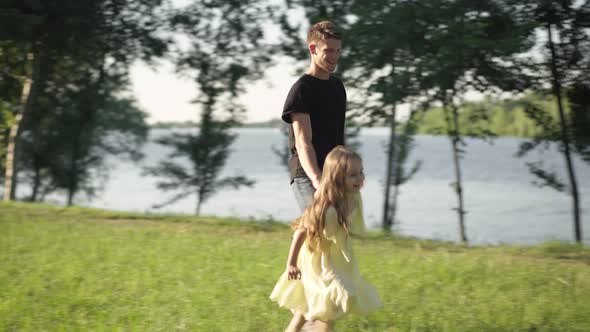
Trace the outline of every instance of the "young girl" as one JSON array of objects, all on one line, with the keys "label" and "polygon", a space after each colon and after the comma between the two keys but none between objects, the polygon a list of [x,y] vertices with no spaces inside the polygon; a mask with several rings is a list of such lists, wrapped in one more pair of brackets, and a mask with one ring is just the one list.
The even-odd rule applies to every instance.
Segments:
[{"label": "young girl", "polygon": [[342,146],[337,146],[327,155],[324,165],[320,185],[311,204],[300,218],[293,223],[294,233],[287,262],[287,269],[279,279],[270,296],[271,300],[292,311],[294,315],[286,331],[300,331],[306,320],[314,321],[313,325],[316,331],[330,331],[335,320],[348,313],[367,314],[381,306],[381,302],[375,289],[361,277],[352,247],[351,234],[360,232],[363,228],[362,205],[359,191],[363,184],[364,178],[361,158],[357,154]]}]

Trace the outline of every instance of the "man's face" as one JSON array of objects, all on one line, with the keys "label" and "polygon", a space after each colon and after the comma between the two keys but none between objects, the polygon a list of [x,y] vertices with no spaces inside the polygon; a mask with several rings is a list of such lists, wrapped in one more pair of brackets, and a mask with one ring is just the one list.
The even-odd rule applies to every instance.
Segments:
[{"label": "man's face", "polygon": [[320,41],[315,44],[310,44],[310,50],[314,63],[323,70],[329,73],[333,72],[336,68],[337,64],[341,54],[342,42],[343,41],[329,38],[324,41]]}]

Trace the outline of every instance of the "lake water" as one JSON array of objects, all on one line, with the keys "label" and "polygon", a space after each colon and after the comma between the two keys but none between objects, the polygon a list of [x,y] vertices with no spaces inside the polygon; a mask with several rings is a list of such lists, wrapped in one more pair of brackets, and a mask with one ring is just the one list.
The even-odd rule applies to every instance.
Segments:
[{"label": "lake water", "polygon": [[[492,145],[480,140],[467,139],[466,153],[461,163],[465,196],[466,228],[469,241],[475,244],[496,244],[501,243],[532,244],[550,240],[573,241],[572,201],[570,196],[550,188],[539,188],[531,183],[536,179],[528,171],[525,162],[543,158],[545,167],[556,171],[566,180],[564,158],[555,149],[549,152],[531,154],[525,158],[515,158],[514,154],[522,140],[513,138],[497,138]],[[272,150],[272,146],[282,147],[285,142],[280,130],[268,128],[233,129],[238,135],[223,173],[227,175],[243,174],[257,181],[254,187],[219,192],[203,205],[201,214],[260,219],[271,218],[287,222],[298,216],[299,212],[289,186],[288,173]],[[441,136],[418,135],[411,156],[412,160],[422,160],[422,168],[410,181],[401,187],[395,230],[402,234],[424,238],[459,241],[457,214],[453,209],[458,201],[449,183],[455,180],[449,138]],[[170,149],[153,143],[153,139],[173,132],[185,132],[191,129],[153,129],[149,142],[144,147],[145,159],[140,165],[111,158],[113,168],[101,194],[91,201],[80,204],[107,209],[144,212],[194,213],[197,198],[188,198],[160,210],[151,210],[152,205],[163,201],[172,194],[158,191],[155,178],[142,176],[142,166],[154,164],[165,157]],[[371,228],[379,227],[382,215],[383,193],[383,179],[386,165],[384,147],[389,131],[385,128],[362,129],[359,139],[361,143],[360,153],[364,160],[366,183],[362,191],[367,225]],[[585,242],[590,244],[590,217],[587,212],[590,205],[590,166],[576,158],[575,165],[581,199],[583,227]]]}]

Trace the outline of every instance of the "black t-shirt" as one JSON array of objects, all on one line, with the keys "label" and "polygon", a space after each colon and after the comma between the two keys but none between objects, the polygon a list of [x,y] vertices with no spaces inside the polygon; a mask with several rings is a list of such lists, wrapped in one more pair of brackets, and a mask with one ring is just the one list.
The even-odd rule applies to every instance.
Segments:
[{"label": "black t-shirt", "polygon": [[292,153],[289,164],[291,182],[295,177],[307,177],[299,160],[295,146],[295,142],[291,117],[291,113],[307,113],[310,117],[312,133],[312,144],[314,148],[319,168],[322,170],[326,156],[335,146],[344,144],[344,133],[346,105],[347,99],[344,87],[340,80],[331,75],[327,81],[305,74],[295,82],[288,95],[283,108],[282,119],[290,124],[289,133],[289,145]]}]

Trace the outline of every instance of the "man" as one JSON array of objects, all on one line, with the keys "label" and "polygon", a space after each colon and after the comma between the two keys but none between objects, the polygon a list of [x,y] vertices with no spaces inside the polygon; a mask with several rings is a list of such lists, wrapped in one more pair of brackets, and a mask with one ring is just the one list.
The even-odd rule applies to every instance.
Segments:
[{"label": "man", "polygon": [[341,53],[342,42],[340,34],[333,23],[328,21],[323,21],[312,26],[309,30],[307,37],[308,50],[311,57],[311,63],[306,73],[297,80],[290,90],[283,109],[282,118],[285,122],[291,124],[289,132],[289,143],[291,151],[291,158],[289,163],[291,186],[293,190],[298,204],[302,211],[311,203],[315,191],[319,185],[323,165],[327,154],[337,145],[344,145],[345,128],[346,93],[342,82],[331,74],[335,69]]}]

